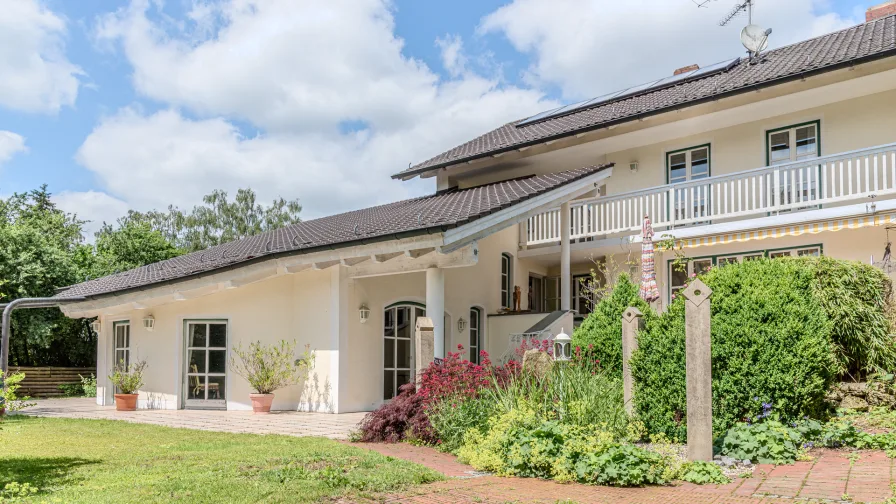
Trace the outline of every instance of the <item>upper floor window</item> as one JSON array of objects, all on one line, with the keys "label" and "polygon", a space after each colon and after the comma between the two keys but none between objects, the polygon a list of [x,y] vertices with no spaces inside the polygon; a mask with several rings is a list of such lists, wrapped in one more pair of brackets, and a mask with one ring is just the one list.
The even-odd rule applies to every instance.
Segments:
[{"label": "upper floor window", "polygon": [[769,131],[767,135],[767,155],[768,165],[774,165],[814,158],[820,156],[820,121],[782,128]]},{"label": "upper floor window", "polygon": [[506,309],[512,309],[513,299],[512,257],[510,254],[502,253],[501,258],[501,306]]},{"label": "upper floor window", "polygon": [[710,144],[700,146],[671,152],[667,153],[668,183],[672,184],[685,181],[702,179],[710,176]]}]

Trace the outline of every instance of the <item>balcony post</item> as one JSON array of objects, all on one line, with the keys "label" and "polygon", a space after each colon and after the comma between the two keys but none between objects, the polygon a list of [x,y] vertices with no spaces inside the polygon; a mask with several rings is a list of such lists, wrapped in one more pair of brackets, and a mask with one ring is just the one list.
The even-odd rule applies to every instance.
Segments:
[{"label": "balcony post", "polygon": [[781,193],[780,170],[776,169],[773,173],[774,208],[778,210],[781,204]]},{"label": "balcony post", "polygon": [[570,223],[570,206],[569,202],[564,202],[560,208],[560,230],[561,252],[561,310],[568,311],[571,309],[571,302],[572,286],[570,256],[570,238],[571,234]]},{"label": "balcony post", "polygon": [[675,200],[675,189],[671,187],[668,191],[668,203],[667,207],[669,212],[668,219],[669,225],[669,229],[673,229],[675,225],[676,216],[677,210],[677,203]]}]

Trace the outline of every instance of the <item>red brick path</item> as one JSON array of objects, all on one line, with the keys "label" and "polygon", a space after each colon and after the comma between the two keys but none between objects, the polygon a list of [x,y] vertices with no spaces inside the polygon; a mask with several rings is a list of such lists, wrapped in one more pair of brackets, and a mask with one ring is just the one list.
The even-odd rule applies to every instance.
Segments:
[{"label": "red brick path", "polygon": [[814,460],[785,466],[759,465],[752,478],[738,479],[726,485],[695,485],[687,483],[667,487],[619,488],[557,483],[541,480],[477,475],[472,468],[458,462],[456,458],[427,447],[418,447],[405,444],[358,444],[364,447],[392,457],[413,461],[443,473],[451,480],[417,487],[405,493],[386,497],[384,502],[428,504],[469,503],[497,503],[546,504],[567,503],[635,504],[648,503],[729,504],[792,503],[796,501],[825,501],[882,502],[894,495],[890,486],[893,481],[893,461],[882,452],[857,452],[858,457],[852,463],[847,452],[820,449],[813,453]]}]

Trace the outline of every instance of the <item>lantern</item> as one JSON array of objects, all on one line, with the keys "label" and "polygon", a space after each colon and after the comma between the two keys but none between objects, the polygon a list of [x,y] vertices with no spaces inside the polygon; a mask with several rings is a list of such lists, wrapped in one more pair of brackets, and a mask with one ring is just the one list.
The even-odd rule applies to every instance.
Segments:
[{"label": "lantern", "polygon": [[554,342],[554,360],[562,362],[569,361],[571,358],[571,337],[565,333],[562,328],[560,334],[555,337]]},{"label": "lantern", "polygon": [[100,331],[101,331],[102,325],[101,321],[98,319],[91,322],[90,326],[92,331],[97,335],[99,335]]},{"label": "lantern", "polygon": [[153,331],[155,319],[152,315],[148,315],[142,319],[144,328],[149,332]]},{"label": "lantern", "polygon": [[458,319],[457,324],[457,329],[459,333],[463,333],[465,331],[467,323],[465,319],[462,317]]},{"label": "lantern", "polygon": [[369,320],[370,314],[370,310],[367,306],[366,304],[362,304],[359,309],[359,317],[360,321],[363,325],[365,323]]}]

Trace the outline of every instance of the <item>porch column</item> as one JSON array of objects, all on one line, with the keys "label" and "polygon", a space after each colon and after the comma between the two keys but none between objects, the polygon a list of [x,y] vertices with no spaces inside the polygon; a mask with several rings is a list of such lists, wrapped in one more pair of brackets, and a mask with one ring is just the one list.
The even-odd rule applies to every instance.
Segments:
[{"label": "porch column", "polygon": [[560,206],[560,230],[561,252],[561,310],[566,311],[571,310],[571,298],[572,288],[571,281],[570,248],[570,206],[568,201]]},{"label": "porch column", "polygon": [[352,281],[348,275],[348,267],[338,265],[330,269],[330,325],[329,372],[330,388],[329,401],[331,412],[320,408],[324,405],[317,405],[319,411],[337,413],[346,412],[346,404],[341,401],[348,386],[346,377],[348,366],[348,349],[349,303],[349,297],[352,287]]},{"label": "porch column", "polygon": [[437,267],[430,267],[426,269],[426,311],[427,315],[432,321],[433,327],[435,354],[435,358],[445,358],[445,338],[444,315],[445,311],[444,290],[444,270]]}]

